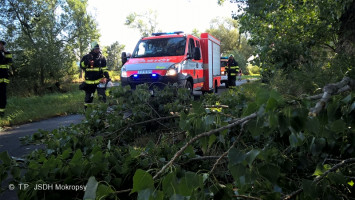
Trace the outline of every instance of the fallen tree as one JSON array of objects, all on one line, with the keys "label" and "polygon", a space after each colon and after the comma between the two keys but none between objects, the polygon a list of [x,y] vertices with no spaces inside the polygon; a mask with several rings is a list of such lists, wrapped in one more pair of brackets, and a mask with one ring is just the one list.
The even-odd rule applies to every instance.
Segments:
[{"label": "fallen tree", "polygon": [[[172,198],[207,199],[288,199],[292,198],[309,199],[321,198],[350,199],[354,183],[354,138],[355,93],[350,90],[344,90],[342,94],[334,93],[327,99],[306,98],[297,104],[289,104],[287,99],[275,91],[256,84],[249,84],[218,96],[214,95],[206,95],[199,101],[193,101],[186,90],[167,88],[154,97],[150,96],[146,87],[139,87],[133,92],[126,88],[117,88],[110,103],[110,112],[106,112],[107,105],[99,105],[88,113],[85,123],[51,132],[40,132],[28,139],[33,142],[45,142],[47,149],[33,152],[20,164],[3,153],[0,158],[5,165],[1,170],[11,171],[14,178],[14,184],[25,183],[29,185],[29,191],[18,191],[19,199],[32,199],[43,197],[54,199],[72,198],[111,199],[168,199]],[[35,185],[43,182],[77,185],[87,185],[87,191],[44,191],[32,190]],[[316,107],[319,99],[327,103],[316,114],[309,116],[309,111]],[[246,90],[253,91],[254,96],[246,96]],[[25,169],[25,175],[20,175],[21,169]]]}]

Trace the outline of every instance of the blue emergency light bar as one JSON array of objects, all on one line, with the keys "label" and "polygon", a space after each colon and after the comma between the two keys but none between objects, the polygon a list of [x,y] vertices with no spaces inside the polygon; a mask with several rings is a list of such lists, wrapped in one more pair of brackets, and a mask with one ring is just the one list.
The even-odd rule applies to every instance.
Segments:
[{"label": "blue emergency light bar", "polygon": [[153,36],[157,36],[166,35],[179,34],[177,35],[185,33],[182,31],[176,31],[174,32],[164,32],[152,33]]}]

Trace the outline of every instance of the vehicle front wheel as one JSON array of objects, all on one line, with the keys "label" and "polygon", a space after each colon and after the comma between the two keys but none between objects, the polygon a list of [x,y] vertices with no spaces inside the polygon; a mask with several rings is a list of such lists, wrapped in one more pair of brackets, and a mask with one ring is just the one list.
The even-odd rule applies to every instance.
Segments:
[{"label": "vehicle front wheel", "polygon": [[191,96],[193,93],[193,89],[192,85],[190,81],[187,81],[185,87],[185,88],[189,90]]}]

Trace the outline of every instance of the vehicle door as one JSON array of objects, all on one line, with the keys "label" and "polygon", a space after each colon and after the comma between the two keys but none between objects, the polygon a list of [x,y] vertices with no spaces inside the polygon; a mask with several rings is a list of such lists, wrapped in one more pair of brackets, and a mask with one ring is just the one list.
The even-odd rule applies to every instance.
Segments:
[{"label": "vehicle door", "polygon": [[[198,41],[191,37],[188,40],[188,45],[187,58],[188,56],[187,63],[187,67],[189,71],[189,74],[193,77],[194,81],[194,84],[203,82],[203,76],[202,59],[198,60],[195,60],[194,57],[194,52],[196,49],[197,46],[200,50],[200,45]],[[201,55],[201,52],[200,53]]]}]

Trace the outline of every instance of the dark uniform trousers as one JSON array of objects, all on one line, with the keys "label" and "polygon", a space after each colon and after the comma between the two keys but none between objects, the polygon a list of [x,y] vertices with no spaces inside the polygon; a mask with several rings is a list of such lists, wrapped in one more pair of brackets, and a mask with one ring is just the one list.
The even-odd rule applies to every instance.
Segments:
[{"label": "dark uniform trousers", "polygon": [[7,102],[6,88],[8,83],[10,82],[9,79],[9,70],[12,65],[12,54],[9,52],[4,51],[0,51],[0,117],[3,117],[4,115],[5,109]]},{"label": "dark uniform trousers", "polygon": [[87,84],[87,87],[85,91],[85,105],[92,103],[94,98],[94,94],[97,88],[97,84]]},{"label": "dark uniform trousers", "polygon": [[0,112],[4,112],[7,102],[6,89],[6,84],[5,82],[1,82],[0,85]]},{"label": "dark uniform trousers", "polygon": [[237,66],[231,66],[229,67],[228,68],[228,86],[236,86],[236,80],[237,72],[239,69],[239,67]]}]

